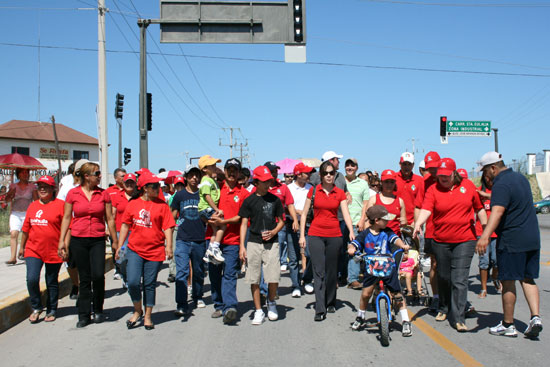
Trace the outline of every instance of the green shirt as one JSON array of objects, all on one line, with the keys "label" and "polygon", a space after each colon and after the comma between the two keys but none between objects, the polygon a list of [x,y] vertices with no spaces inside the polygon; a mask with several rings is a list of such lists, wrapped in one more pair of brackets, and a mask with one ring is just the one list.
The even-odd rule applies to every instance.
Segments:
[{"label": "green shirt", "polygon": [[205,195],[210,195],[215,204],[217,205],[219,201],[220,195],[220,189],[216,181],[209,176],[205,175],[201,180],[201,182],[198,187],[199,187],[199,198],[198,211],[204,210],[210,207],[208,203],[205,198]]},{"label": "green shirt", "polygon": [[369,188],[368,183],[364,180],[357,177],[352,181],[347,181],[347,188],[352,197],[352,202],[349,206],[349,210],[353,225],[356,225],[360,218],[363,206],[363,202],[369,200]]}]

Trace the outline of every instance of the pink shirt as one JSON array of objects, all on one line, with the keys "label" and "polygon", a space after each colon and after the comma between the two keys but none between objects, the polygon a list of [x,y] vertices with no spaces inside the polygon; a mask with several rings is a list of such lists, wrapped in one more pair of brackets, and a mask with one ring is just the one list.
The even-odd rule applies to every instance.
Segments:
[{"label": "pink shirt", "polygon": [[80,185],[68,192],[65,202],[73,205],[73,216],[71,224],[71,235],[78,237],[100,237],[105,236],[105,203],[111,203],[110,195],[106,194],[104,189],[97,188],[93,191],[91,200],[89,202]]}]

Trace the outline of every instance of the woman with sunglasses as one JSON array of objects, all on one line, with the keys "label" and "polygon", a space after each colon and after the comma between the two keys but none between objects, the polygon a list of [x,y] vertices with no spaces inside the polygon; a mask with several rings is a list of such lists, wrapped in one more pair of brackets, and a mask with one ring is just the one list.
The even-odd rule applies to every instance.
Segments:
[{"label": "woman with sunglasses", "polygon": [[[314,193],[313,204],[314,217],[308,232],[308,243],[314,278],[315,308],[315,321],[323,321],[326,317],[326,313],[334,313],[336,309],[336,298],[338,258],[342,245],[342,235],[338,218],[338,209],[341,209],[345,223],[350,233],[349,238],[351,242],[355,238],[351,219],[348,208],[347,200],[344,191],[335,186],[334,180],[337,171],[331,161],[324,161],[320,168],[321,183],[310,189],[304,206],[303,213],[308,213],[312,203],[312,198]],[[305,231],[306,227],[307,215],[302,215],[300,222],[300,235],[299,244],[303,249],[306,245]]]},{"label": "woman with sunglasses", "polygon": [[[153,330],[154,326],[151,317],[156,295],[156,284],[158,273],[164,260],[173,258],[172,242],[173,230],[176,225],[168,205],[158,197],[160,189],[160,179],[149,173],[144,173],[138,178],[139,197],[129,202],[125,210],[120,231],[119,244],[115,258],[119,259],[121,249],[130,231],[126,252],[126,270],[128,285],[128,291],[134,306],[133,316],[126,321],[128,329],[133,329],[142,319],[145,330]],[[145,306],[145,315],[142,307]],[[141,290],[140,286],[143,290],[143,298]]]},{"label": "woman with sunglasses", "polygon": [[[68,193],[65,201],[64,212],[58,248],[59,255],[66,260],[70,251],[78,272],[80,281],[78,299],[77,303],[79,320],[76,327],[81,328],[91,323],[92,304],[93,304],[94,322],[99,323],[104,321],[103,307],[105,292],[105,280],[104,276],[106,239],[105,222],[114,240],[113,245],[117,244],[115,223],[112,214],[112,207],[110,197],[99,185],[101,177],[101,172],[98,165],[92,162],[87,162],[80,167],[76,174],[80,179],[80,185],[72,189]],[[71,233],[71,239],[67,248],[64,239],[70,227]]]},{"label": "woman with sunglasses", "polygon": [[20,257],[25,256],[27,279],[27,287],[32,309],[32,313],[29,318],[30,323],[37,323],[43,310],[40,291],[40,271],[45,263],[45,277],[47,290],[45,322],[53,322],[56,318],[59,285],[58,280],[58,274],[63,260],[58,256],[57,247],[60,234],[60,228],[64,210],[64,201],[54,198],[55,182],[51,176],[41,176],[37,182],[39,200],[32,202],[28,208],[22,230],[21,248],[19,252]]}]

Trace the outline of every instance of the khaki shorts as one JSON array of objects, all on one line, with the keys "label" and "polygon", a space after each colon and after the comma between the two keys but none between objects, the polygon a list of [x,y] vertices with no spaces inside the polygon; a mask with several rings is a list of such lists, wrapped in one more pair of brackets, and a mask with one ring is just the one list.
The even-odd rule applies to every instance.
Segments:
[{"label": "khaki shorts", "polygon": [[263,267],[263,272],[265,283],[278,283],[280,278],[280,263],[279,244],[278,242],[268,243],[257,243],[249,241],[247,244],[247,262],[248,264],[245,277],[245,282],[249,284],[260,284],[262,265]]}]

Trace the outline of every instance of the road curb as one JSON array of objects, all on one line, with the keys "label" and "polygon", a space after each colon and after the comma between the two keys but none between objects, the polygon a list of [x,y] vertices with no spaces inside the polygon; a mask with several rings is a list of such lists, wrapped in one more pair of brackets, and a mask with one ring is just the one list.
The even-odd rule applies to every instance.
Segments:
[{"label": "road curb", "polygon": [[[26,290],[0,300],[0,334],[24,320],[27,319],[32,311],[29,299],[28,291]],[[59,275],[59,299],[69,295],[72,288],[72,283],[68,273],[63,273]],[[114,268],[114,266],[111,253],[105,256],[105,274]],[[41,295],[44,305],[46,298],[46,286],[44,281],[40,283]]]}]

